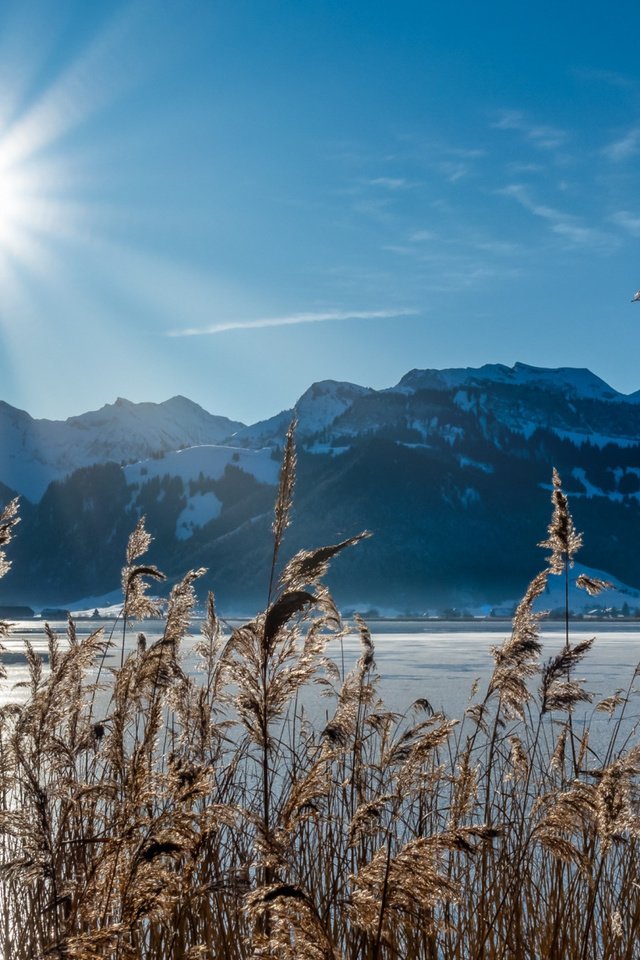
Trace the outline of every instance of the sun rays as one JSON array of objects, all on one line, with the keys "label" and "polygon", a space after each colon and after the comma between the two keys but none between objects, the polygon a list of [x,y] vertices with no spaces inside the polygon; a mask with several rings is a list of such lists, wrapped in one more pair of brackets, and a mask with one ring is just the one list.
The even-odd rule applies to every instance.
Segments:
[{"label": "sun rays", "polygon": [[[91,139],[91,124],[102,111],[132,86],[140,69],[135,60],[133,47],[126,41],[142,4],[130,4],[108,23],[95,23],[94,33],[73,48],[73,52],[57,70],[50,65],[56,62],[55,40],[63,44],[63,35],[43,43],[35,23],[27,23],[25,19],[8,25],[2,40],[3,65],[0,74],[0,268],[3,286],[11,282],[12,266],[42,273],[46,260],[55,260],[57,241],[83,242],[89,229],[96,227],[96,199],[81,191],[86,182],[96,186],[92,163],[96,149]],[[24,53],[30,46],[38,50],[38,57],[25,58]],[[83,136],[85,127],[89,128],[89,137]]]}]

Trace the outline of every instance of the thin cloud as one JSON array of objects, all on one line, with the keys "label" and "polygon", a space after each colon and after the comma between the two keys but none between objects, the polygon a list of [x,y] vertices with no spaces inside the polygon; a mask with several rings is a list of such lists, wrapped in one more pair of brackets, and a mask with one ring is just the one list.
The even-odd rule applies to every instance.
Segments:
[{"label": "thin cloud", "polygon": [[523,114],[519,111],[508,110],[510,111],[502,111],[499,118],[491,124],[492,129],[515,130],[521,130],[523,127]]},{"label": "thin cloud", "polygon": [[564,145],[568,139],[566,130],[548,125],[541,125],[533,123],[527,119],[521,111],[508,110],[502,112],[498,119],[491,124],[492,129],[517,131],[527,140],[540,149],[549,150],[557,149]]},{"label": "thin cloud", "polygon": [[582,68],[574,68],[572,72],[577,79],[583,81],[599,83],[623,89],[631,89],[634,85],[633,81],[626,76],[617,72],[600,69]]},{"label": "thin cloud", "polygon": [[535,174],[543,172],[547,169],[546,165],[538,163],[513,161],[507,164],[505,169],[508,173],[513,175],[530,174]]},{"label": "thin cloud", "polygon": [[633,237],[640,237],[640,216],[631,213],[625,210],[620,210],[613,214],[610,219],[614,223],[622,228]]},{"label": "thin cloud", "polygon": [[640,126],[635,126],[628,131],[624,136],[610,143],[603,150],[603,155],[613,162],[622,162],[636,155],[640,152]]},{"label": "thin cloud", "polygon": [[521,244],[508,241],[496,240],[489,239],[487,240],[480,240],[475,243],[475,247],[480,251],[492,254],[502,257],[510,257],[519,255],[523,252]]},{"label": "thin cloud", "polygon": [[423,229],[419,229],[410,234],[409,241],[413,243],[421,243],[437,239],[437,235],[432,231]]},{"label": "thin cloud", "polygon": [[570,220],[558,220],[553,223],[552,230],[559,235],[565,237],[575,244],[580,244],[591,243],[595,241],[601,241],[603,238],[600,232],[591,228],[582,226]]},{"label": "thin cloud", "polygon": [[[454,183],[461,178],[475,173],[480,161],[487,157],[488,153],[485,148],[460,146],[448,142],[437,136],[423,136],[417,133],[404,133],[396,136],[398,147],[396,161],[403,160],[411,165],[412,170],[418,167],[425,171],[436,172],[449,182]],[[426,185],[421,181],[409,181],[410,186],[421,187]]]},{"label": "thin cloud", "polygon": [[212,335],[234,330],[257,329],[333,321],[392,319],[417,315],[418,311],[406,309],[396,310],[352,311],[340,311],[308,312],[293,314],[277,317],[272,317],[249,320],[225,321],[213,324],[207,327],[178,329],[168,332],[168,336],[177,337]]},{"label": "thin cloud", "polygon": [[477,159],[487,157],[487,150],[483,148],[468,148],[452,146],[447,146],[445,149],[450,155],[466,159]]},{"label": "thin cloud", "polygon": [[526,210],[535,216],[548,222],[552,231],[558,235],[569,240],[574,244],[599,243],[607,239],[600,230],[586,226],[575,216],[537,202],[530,195],[526,188],[520,184],[512,184],[498,191],[500,195],[511,197],[515,200]]},{"label": "thin cloud", "polygon": [[428,285],[429,292],[438,293],[478,289],[490,282],[501,281],[520,275],[521,271],[516,259],[522,252],[520,245],[472,230],[460,228],[454,234],[426,237],[416,243],[416,233],[410,235],[405,242],[384,245],[383,250],[403,258],[413,260],[421,278],[421,286]]},{"label": "thin cloud", "polygon": [[455,183],[467,176],[471,173],[472,169],[468,163],[447,160],[438,164],[438,168],[447,181],[451,183]]},{"label": "thin cloud", "polygon": [[371,186],[384,188],[391,191],[395,191],[413,188],[418,185],[404,178],[398,177],[390,177],[382,176],[369,180],[368,183]]}]

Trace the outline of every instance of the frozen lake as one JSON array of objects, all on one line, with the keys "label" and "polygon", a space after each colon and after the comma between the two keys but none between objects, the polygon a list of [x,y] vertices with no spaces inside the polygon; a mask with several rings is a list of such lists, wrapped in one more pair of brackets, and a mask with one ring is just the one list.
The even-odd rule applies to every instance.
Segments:
[{"label": "frozen lake", "polygon": [[[425,697],[436,710],[442,709],[450,716],[460,716],[466,706],[473,681],[479,678],[481,695],[492,668],[491,647],[500,645],[510,633],[510,624],[506,622],[371,621],[369,625],[375,645],[375,655],[381,690],[388,708],[403,712],[417,699]],[[572,641],[595,635],[594,647],[576,675],[586,678],[586,688],[594,693],[594,703],[620,688],[626,689],[640,658],[640,624],[617,621],[577,622],[571,625]],[[25,698],[25,690],[14,685],[29,678],[24,653],[24,641],[27,637],[39,653],[46,655],[47,645],[41,625],[33,620],[16,624],[5,646],[7,651],[2,656],[8,678],[0,685],[0,704]],[[337,644],[330,645],[328,652],[338,665],[348,669],[359,656],[359,639],[355,633],[348,636],[341,647]],[[543,659],[558,652],[564,643],[564,628],[561,623],[542,623],[541,635],[544,645]],[[143,630],[149,644],[160,636],[163,626],[158,620],[131,626],[128,639],[131,645],[135,644],[138,630]],[[195,658],[189,653],[198,635],[199,626],[196,620],[183,648],[186,670],[196,672]],[[85,635],[102,624],[108,634],[113,628],[113,621],[78,621],[78,635]],[[120,660],[120,627],[116,624],[114,636],[115,645],[106,662],[115,666]],[[64,643],[65,623],[52,624]],[[607,715],[597,714],[598,722],[607,723]],[[632,702],[628,711],[634,715],[638,709]]]}]

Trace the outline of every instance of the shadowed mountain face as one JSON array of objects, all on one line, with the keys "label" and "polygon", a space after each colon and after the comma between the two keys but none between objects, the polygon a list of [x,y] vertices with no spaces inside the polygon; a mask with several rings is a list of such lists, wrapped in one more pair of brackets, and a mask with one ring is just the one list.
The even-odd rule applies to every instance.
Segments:
[{"label": "shadowed mountain face", "polygon": [[[550,512],[551,467],[560,470],[578,529],[586,534],[580,560],[633,585],[640,585],[640,397],[620,395],[587,370],[544,370],[516,364],[512,369],[495,364],[475,370],[410,371],[395,388],[380,391],[332,381],[314,384],[297,403],[299,469],[293,520],[283,554],[336,541],[368,528],[375,535],[338,559],[329,581],[341,603],[416,612],[486,602],[494,605],[518,596],[544,560],[535,543],[544,538]],[[0,602],[59,603],[117,588],[127,535],[142,512],[155,539],[149,558],[174,578],[196,565],[210,568],[203,589],[213,588],[224,609],[248,610],[265,602],[270,558],[270,530],[281,445],[292,413],[288,411],[248,428],[213,416],[180,397],[164,405],[122,403],[129,418],[116,428],[111,415],[118,404],[81,418],[96,461],[51,484],[37,502],[22,504],[23,522],[11,547],[13,570],[0,584]],[[22,458],[13,447],[12,475],[28,478],[36,458],[31,445]],[[156,426],[145,434],[154,454],[133,454],[134,443],[144,436],[147,412]],[[173,432],[157,427],[158,415],[168,407],[173,417]],[[0,478],[9,492],[18,488],[5,468],[0,458]],[[87,457],[88,443],[68,448],[65,463],[72,470],[74,448]],[[103,462],[113,448],[115,460],[137,460],[128,466]]]}]

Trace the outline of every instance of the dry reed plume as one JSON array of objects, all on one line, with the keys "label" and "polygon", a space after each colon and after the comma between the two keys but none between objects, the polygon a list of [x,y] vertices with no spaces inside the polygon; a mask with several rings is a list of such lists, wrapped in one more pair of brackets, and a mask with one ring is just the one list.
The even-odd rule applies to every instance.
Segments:
[{"label": "dry reed plume", "polygon": [[[127,652],[132,622],[158,613],[146,587],[163,575],[141,561],[150,539],[141,520],[130,539],[123,576],[122,636],[106,637],[102,629],[80,639],[71,620],[64,641],[48,628],[49,671],[27,643],[28,697],[0,709],[0,949],[13,960],[129,960],[245,960],[251,958],[327,960],[568,960],[637,960],[640,919],[638,786],[640,749],[628,716],[634,681],[595,707],[609,717],[610,738],[598,756],[589,742],[589,724],[575,722],[574,708],[591,700],[576,673],[592,642],[571,644],[568,616],[565,647],[544,663],[535,604],[551,575],[566,576],[580,544],[557,473],[553,479],[553,517],[543,546],[551,551],[546,567],[532,582],[517,609],[510,637],[493,653],[494,669],[483,695],[474,688],[465,714],[457,719],[433,712],[427,700],[416,701],[402,716],[387,709],[379,696],[373,641],[365,622],[357,620],[362,656],[347,674],[327,656],[327,646],[347,631],[322,580],[332,559],[367,534],[304,553],[280,564],[281,546],[290,516],[295,474],[293,427],[288,435],[273,526],[273,557],[266,609],[254,619],[224,634],[211,598],[198,644],[199,675],[186,674],[181,651],[195,602],[194,584],[203,571],[192,571],[171,591],[163,635],[150,645],[142,632],[133,651]],[[17,518],[15,501],[0,515],[0,574],[8,568],[4,553]],[[328,720],[313,703],[313,691],[322,693]],[[587,578],[580,586],[595,593],[603,584]]]}]

